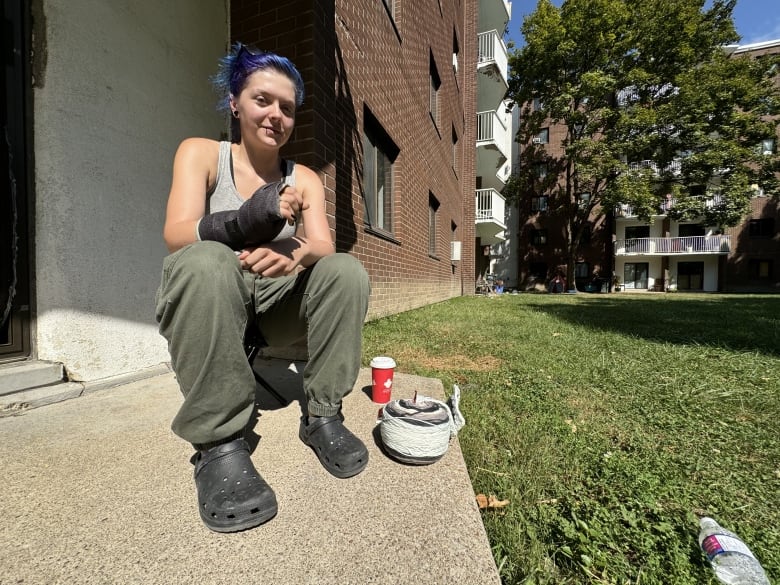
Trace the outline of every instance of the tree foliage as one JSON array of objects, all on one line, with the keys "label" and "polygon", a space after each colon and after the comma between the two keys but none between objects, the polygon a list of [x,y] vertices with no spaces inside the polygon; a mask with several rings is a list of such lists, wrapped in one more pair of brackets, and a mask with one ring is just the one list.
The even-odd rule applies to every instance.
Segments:
[{"label": "tree foliage", "polygon": [[[743,217],[756,184],[775,194],[778,157],[761,149],[762,140],[776,138],[776,123],[769,117],[780,113],[780,99],[774,79],[778,62],[771,58],[751,59],[729,54],[728,45],[739,41],[731,16],[736,0],[716,0],[705,11],[704,0],[565,0],[559,9],[548,0],[539,0],[535,11],[525,18],[521,29],[526,44],[510,54],[510,98],[521,107],[518,141],[521,145],[520,168],[503,193],[511,200],[546,193],[550,198],[550,211],[566,218],[569,259],[575,256],[580,235],[592,212],[605,213],[619,203],[631,205],[639,217],[647,221],[670,196],[676,202],[668,213],[677,220],[703,217],[708,224],[724,227],[737,224]],[[550,144],[537,144],[532,140],[544,127],[551,127]],[[546,165],[547,175],[539,172],[540,165]],[[587,202],[578,196],[588,192]]]}]

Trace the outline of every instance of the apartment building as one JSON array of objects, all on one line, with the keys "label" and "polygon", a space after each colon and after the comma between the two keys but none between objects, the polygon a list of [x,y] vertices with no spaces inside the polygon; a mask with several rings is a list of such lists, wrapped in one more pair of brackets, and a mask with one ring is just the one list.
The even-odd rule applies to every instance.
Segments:
[{"label": "apartment building", "polygon": [[[491,26],[500,33],[508,17],[508,4],[500,0],[381,0],[291,1],[123,0],[108,3],[89,0],[27,2],[8,0],[3,7],[14,58],[2,75],[7,99],[2,119],[9,122],[11,151],[2,189],[2,274],[0,368],[36,363],[49,368],[31,384],[43,386],[57,380],[94,381],[158,371],[169,360],[165,342],[158,333],[152,310],[165,249],[161,234],[174,154],[180,141],[189,136],[228,138],[228,119],[214,109],[217,99],[209,83],[219,59],[235,40],[285,55],[298,65],[305,83],[306,97],[285,155],[317,170],[325,185],[330,225],[338,251],[353,254],[363,262],[371,279],[370,319],[474,292],[476,146],[478,14],[482,3],[495,4],[504,12]],[[506,54],[499,35],[496,45],[502,50],[505,88]],[[490,101],[492,110],[501,102],[500,90]],[[484,182],[497,192],[498,184],[489,177]],[[503,217],[495,208],[488,217]]]},{"label": "apartment building", "polygon": [[[777,292],[780,288],[780,194],[766,193],[756,184],[750,212],[739,225],[723,230],[699,221],[673,221],[667,213],[676,203],[672,198],[664,202],[650,222],[641,221],[630,206],[623,205],[605,215],[596,210],[590,217],[590,228],[576,258],[575,283],[567,283],[566,288],[595,292],[617,291]],[[564,263],[565,237],[561,220],[549,211],[553,203],[546,194],[523,198],[518,207],[523,220],[520,229],[520,252],[517,259],[520,276],[520,288],[526,290],[544,290],[555,273],[565,273]],[[726,48],[736,58],[780,53],[780,40],[754,44]],[[551,157],[558,158],[563,154],[561,146],[564,129],[551,124],[534,139],[546,144]],[[768,137],[760,146],[766,154],[775,152],[778,136]],[[655,170],[652,161],[636,161],[631,165]],[[710,204],[717,202],[717,195],[708,198]],[[539,172],[542,176],[547,170],[540,164]]]},{"label": "apartment building", "polygon": [[[557,203],[551,191],[535,193],[520,199],[517,204],[518,224],[518,251],[517,255],[518,289],[522,291],[548,291],[551,280],[557,276],[565,280],[567,269],[567,251],[566,219],[555,211]],[[587,229],[581,241],[574,269],[575,283],[564,283],[567,290],[596,286],[601,290],[603,284],[608,283],[614,266],[610,248],[613,220],[612,215],[601,215],[595,211],[589,217]],[[548,160],[561,160],[564,156],[565,127],[548,121],[533,139],[534,143],[543,145]],[[546,179],[549,173],[554,172],[545,161],[535,163],[533,171],[536,178],[541,181]],[[538,104],[531,104],[532,109]],[[563,183],[562,176],[559,183]]]},{"label": "apartment building", "polygon": [[[756,184],[755,195],[751,201],[750,213],[741,225],[726,229],[724,234],[730,238],[731,250],[726,258],[722,290],[736,292],[745,291],[780,292],[780,193],[767,193]],[[780,54],[780,38],[771,41],[733,47],[733,57],[755,57]],[[764,153],[777,152],[780,129],[778,124],[776,137],[767,137],[760,147]],[[780,87],[780,72],[775,78],[775,83]]]},{"label": "apartment building", "polygon": [[[629,207],[623,206],[615,211],[614,231],[615,235],[613,247],[615,274],[621,282],[623,290],[636,290],[710,292],[722,291],[769,292],[780,292],[780,194],[765,193],[757,184],[749,213],[739,225],[720,231],[717,227],[698,222],[677,222],[670,219],[666,212],[675,205],[672,199],[663,204],[652,224],[638,221]],[[771,54],[780,54],[780,39],[756,44],[731,46],[725,49],[735,58],[752,57]],[[778,135],[766,138],[760,146],[764,154],[774,154],[780,132],[778,128]],[[717,203],[717,195],[707,199],[712,204]]]}]

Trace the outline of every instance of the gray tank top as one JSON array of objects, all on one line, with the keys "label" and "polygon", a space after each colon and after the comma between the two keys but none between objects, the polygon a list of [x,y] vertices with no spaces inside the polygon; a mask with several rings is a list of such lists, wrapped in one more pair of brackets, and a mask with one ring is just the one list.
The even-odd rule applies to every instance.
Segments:
[{"label": "gray tank top", "polygon": [[[219,154],[216,181],[213,187],[206,194],[206,214],[222,211],[238,209],[244,201],[237,190],[233,177],[233,173],[231,143],[227,141],[220,141],[219,146]],[[295,187],[295,165],[294,161],[282,159],[283,174],[282,183]],[[295,233],[300,218],[296,218],[296,226],[291,226],[286,222],[280,233],[275,237],[274,241],[292,237]]]}]

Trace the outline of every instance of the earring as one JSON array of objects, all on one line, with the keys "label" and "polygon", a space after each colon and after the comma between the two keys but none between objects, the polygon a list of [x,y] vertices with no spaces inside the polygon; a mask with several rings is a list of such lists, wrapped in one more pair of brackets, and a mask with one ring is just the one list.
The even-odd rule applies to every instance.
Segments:
[{"label": "earring", "polygon": [[234,118],[238,119],[239,118],[239,114],[237,110],[232,110],[232,114]]}]

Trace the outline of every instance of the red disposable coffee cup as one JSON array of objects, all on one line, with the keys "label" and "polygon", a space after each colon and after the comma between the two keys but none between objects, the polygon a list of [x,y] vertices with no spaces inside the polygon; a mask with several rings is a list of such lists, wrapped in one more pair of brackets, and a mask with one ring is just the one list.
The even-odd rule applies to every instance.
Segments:
[{"label": "red disposable coffee cup", "polygon": [[394,369],[396,364],[392,358],[384,356],[379,356],[372,359],[370,365],[372,369],[372,402],[383,404],[389,402],[391,395],[393,380]]}]

